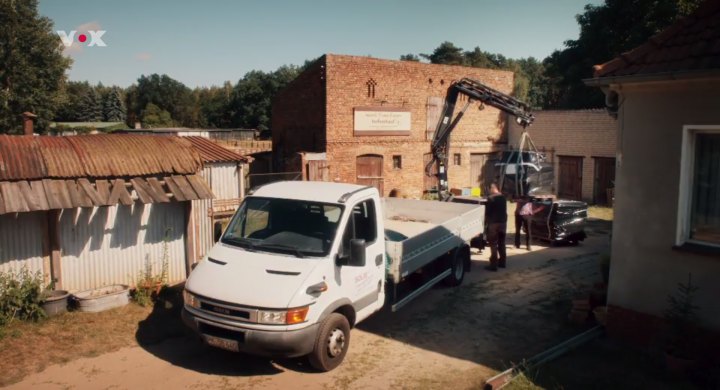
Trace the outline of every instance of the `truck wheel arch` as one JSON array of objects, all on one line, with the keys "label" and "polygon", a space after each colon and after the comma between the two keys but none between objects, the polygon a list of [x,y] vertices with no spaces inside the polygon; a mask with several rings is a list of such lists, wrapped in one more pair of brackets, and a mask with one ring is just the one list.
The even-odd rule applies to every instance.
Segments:
[{"label": "truck wheel arch", "polygon": [[319,318],[319,322],[324,320],[326,318],[331,314],[336,312],[346,317],[351,328],[355,326],[356,313],[354,309],[350,300],[346,298],[344,298],[330,304],[321,314]]}]

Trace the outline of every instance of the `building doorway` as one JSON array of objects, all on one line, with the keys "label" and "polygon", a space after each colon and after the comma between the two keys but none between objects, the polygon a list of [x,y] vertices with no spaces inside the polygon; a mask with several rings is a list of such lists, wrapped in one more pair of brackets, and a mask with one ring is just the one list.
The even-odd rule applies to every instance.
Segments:
[{"label": "building doorway", "polygon": [[612,195],[609,195],[609,189],[614,188],[615,170],[615,158],[607,157],[595,157],[594,197],[593,201],[597,204],[611,205],[612,199]]},{"label": "building doorway", "polygon": [[580,200],[582,199],[582,169],[583,157],[565,156],[559,156],[559,167],[558,196],[563,199]]},{"label": "building doorway", "polygon": [[356,168],[357,176],[356,183],[358,184],[376,187],[382,197],[384,195],[383,188],[383,156],[369,154],[356,157]]}]

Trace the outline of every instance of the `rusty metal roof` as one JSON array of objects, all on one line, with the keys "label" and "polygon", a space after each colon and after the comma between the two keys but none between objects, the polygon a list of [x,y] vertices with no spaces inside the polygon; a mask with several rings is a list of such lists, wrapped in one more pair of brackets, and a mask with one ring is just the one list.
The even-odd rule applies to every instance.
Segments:
[{"label": "rusty metal roof", "polygon": [[189,140],[199,153],[204,163],[225,162],[248,162],[249,158],[241,155],[230,150],[206,138],[198,136],[188,136],[182,138]]},{"label": "rusty metal roof", "polygon": [[124,134],[120,135],[106,134],[102,135],[84,135],[60,137],[46,136],[20,136],[0,135],[0,181],[8,181],[50,178],[78,178],[82,177],[99,178],[141,176],[164,174],[190,174],[198,172],[202,166],[202,160],[199,153],[189,141],[175,136],[129,135]]},{"label": "rusty metal roof", "polygon": [[594,78],[658,74],[671,72],[692,71],[707,71],[720,69],[720,0],[709,0],[704,3],[692,14],[678,21],[650,39],[645,43],[605,63],[594,66]]}]

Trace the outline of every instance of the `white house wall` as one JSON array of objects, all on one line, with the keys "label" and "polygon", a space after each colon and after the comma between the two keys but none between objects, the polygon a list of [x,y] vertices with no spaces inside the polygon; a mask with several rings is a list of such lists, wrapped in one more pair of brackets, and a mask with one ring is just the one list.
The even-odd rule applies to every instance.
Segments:
[{"label": "white house wall", "polygon": [[43,266],[42,243],[44,235],[43,227],[47,216],[46,212],[31,212],[25,213],[0,215],[0,272],[16,272],[25,267],[31,272],[43,272]]},{"label": "white house wall", "polygon": [[184,238],[185,232],[185,203],[145,204],[137,202],[132,206],[117,206],[90,208],[64,209],[59,223],[63,288],[72,291],[84,290],[117,283],[134,285],[140,272],[145,269],[146,259],[151,262],[154,274],[159,274],[161,269],[165,236],[168,231],[168,246],[169,258],[168,281],[172,283],[184,280],[186,274]]}]

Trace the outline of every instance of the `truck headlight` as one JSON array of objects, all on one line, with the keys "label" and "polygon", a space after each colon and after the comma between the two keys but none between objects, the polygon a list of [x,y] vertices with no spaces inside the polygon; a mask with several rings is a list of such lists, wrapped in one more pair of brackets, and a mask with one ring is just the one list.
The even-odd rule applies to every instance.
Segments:
[{"label": "truck headlight", "polygon": [[186,290],[183,290],[183,293],[184,303],[189,306],[198,309],[200,308],[200,302],[195,295]]},{"label": "truck headlight", "polygon": [[306,306],[305,307],[297,308],[285,311],[268,311],[262,310],[258,311],[258,322],[264,324],[286,325],[290,325],[304,322],[310,307]]}]

